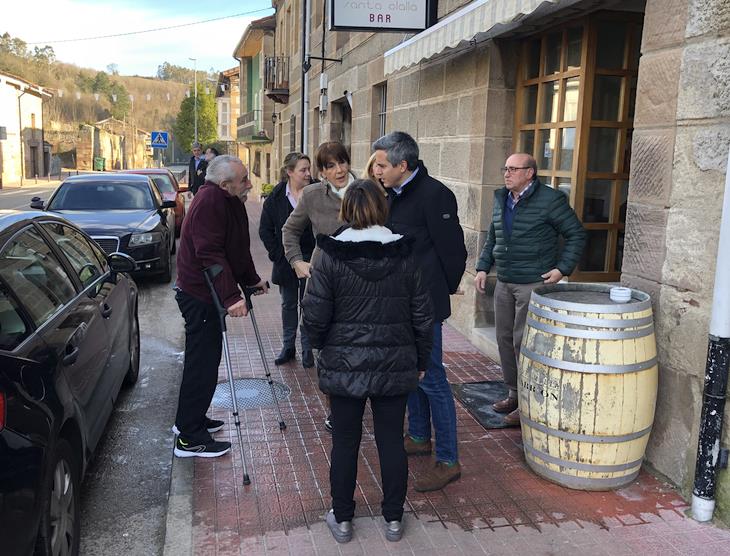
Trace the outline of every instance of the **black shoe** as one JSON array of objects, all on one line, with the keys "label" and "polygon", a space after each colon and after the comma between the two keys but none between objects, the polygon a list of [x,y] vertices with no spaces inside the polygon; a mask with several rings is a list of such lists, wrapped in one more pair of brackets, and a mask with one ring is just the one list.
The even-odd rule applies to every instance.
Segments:
[{"label": "black shoe", "polygon": [[295,357],[295,348],[283,348],[280,353],[274,361],[276,366],[282,365],[294,359]]},{"label": "black shoe", "polygon": [[332,417],[330,413],[325,420],[324,423],[325,428],[328,432],[332,433],[333,431],[332,421]]},{"label": "black shoe", "polygon": [[[225,423],[224,421],[212,419],[206,417],[205,425],[208,433],[214,433],[220,431],[224,427]],[[173,434],[177,435],[181,434],[177,426],[178,425],[173,425],[172,430]]]},{"label": "black shoe", "polygon": [[175,442],[174,455],[181,458],[194,457],[210,458],[222,456],[230,451],[231,445],[229,442],[214,441],[214,440],[204,443],[199,443],[189,442],[178,436]]},{"label": "black shoe", "polygon": [[303,350],[301,357],[302,364],[304,368],[309,368],[314,367],[314,361],[313,352],[310,350]]}]

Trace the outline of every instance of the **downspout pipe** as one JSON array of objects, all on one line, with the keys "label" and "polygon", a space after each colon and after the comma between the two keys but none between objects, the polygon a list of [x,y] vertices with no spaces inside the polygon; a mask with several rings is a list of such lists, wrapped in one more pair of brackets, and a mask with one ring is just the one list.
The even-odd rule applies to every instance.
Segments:
[{"label": "downspout pipe", "polygon": [[306,68],[309,42],[311,10],[311,3],[307,0],[302,0],[303,22],[302,28],[303,30],[302,36],[301,57],[301,75],[302,79],[301,88],[301,113],[300,117],[301,129],[301,144],[300,153],[307,153],[308,135],[308,120],[309,112],[308,108],[309,102],[309,80],[307,72],[308,68]]},{"label": "downspout pipe", "polygon": [[697,459],[691,509],[693,518],[700,522],[711,521],[714,512],[717,472],[721,451],[722,425],[730,365],[730,153],[726,173],[723,206],[717,255],[711,320],[710,324],[702,410],[699,433]]},{"label": "downspout pipe", "polygon": [[27,91],[21,88],[20,91],[20,95],[18,95],[18,108],[19,130],[20,162],[20,185],[22,188],[24,184],[25,164],[24,142],[23,133],[22,108],[21,97],[25,95]]}]

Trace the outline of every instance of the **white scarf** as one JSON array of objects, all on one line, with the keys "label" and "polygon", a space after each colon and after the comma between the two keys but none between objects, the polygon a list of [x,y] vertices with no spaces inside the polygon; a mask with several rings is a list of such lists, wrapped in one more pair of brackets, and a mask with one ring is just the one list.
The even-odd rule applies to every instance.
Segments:
[{"label": "white scarf", "polygon": [[334,186],[331,182],[327,182],[332,192],[336,195],[342,200],[347,189],[355,180],[355,178],[352,173],[348,173],[348,183],[339,189]]}]

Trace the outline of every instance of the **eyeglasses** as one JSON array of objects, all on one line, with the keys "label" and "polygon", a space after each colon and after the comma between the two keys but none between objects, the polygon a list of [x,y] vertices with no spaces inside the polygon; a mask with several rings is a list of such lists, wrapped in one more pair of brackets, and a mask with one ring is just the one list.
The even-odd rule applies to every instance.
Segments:
[{"label": "eyeglasses", "polygon": [[532,167],[518,167],[508,166],[504,166],[502,167],[501,168],[501,172],[504,173],[510,173],[510,174],[514,173],[518,170],[528,169]]}]

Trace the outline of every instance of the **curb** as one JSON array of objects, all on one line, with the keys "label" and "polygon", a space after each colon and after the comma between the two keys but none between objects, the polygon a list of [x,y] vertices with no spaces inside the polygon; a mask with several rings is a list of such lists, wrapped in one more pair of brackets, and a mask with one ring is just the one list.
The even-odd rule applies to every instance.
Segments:
[{"label": "curb", "polygon": [[192,521],[193,484],[194,470],[194,458],[176,458],[173,453],[173,458],[167,509],[164,544],[163,549],[163,556],[192,556],[193,552],[192,545],[193,530]]}]

